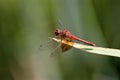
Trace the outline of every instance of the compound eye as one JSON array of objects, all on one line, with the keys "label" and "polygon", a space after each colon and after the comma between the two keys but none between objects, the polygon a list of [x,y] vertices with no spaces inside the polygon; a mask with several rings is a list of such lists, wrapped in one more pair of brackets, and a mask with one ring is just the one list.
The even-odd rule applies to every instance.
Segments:
[{"label": "compound eye", "polygon": [[57,36],[62,32],[58,29],[55,30],[55,35]]}]

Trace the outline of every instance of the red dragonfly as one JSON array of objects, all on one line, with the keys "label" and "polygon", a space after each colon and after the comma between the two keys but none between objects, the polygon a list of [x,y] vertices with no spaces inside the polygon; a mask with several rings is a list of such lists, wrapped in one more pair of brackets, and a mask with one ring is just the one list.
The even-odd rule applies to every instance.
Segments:
[{"label": "red dragonfly", "polygon": [[[54,38],[58,39],[62,40],[60,41],[64,40],[68,42],[73,42],[73,40],[76,40],[84,43],[91,46],[96,46],[94,43],[81,39],[73,35],[69,32],[69,29],[68,31],[65,27],[63,30],[57,29],[56,29],[54,33],[56,37]],[[55,49],[51,54],[51,56],[53,56],[55,51],[56,51],[56,48],[57,50],[60,46],[63,53],[64,52],[70,49],[71,48],[73,47],[66,44],[63,44],[61,41],[61,44],[57,45],[59,46],[55,48]],[[60,22],[59,20],[59,24],[63,27],[63,26]]]},{"label": "red dragonfly", "polygon": [[61,30],[57,29],[55,31],[56,38],[63,40],[70,41],[71,43],[72,40],[76,40],[84,43],[91,46],[96,46],[94,43],[81,39],[73,35],[66,29]]}]

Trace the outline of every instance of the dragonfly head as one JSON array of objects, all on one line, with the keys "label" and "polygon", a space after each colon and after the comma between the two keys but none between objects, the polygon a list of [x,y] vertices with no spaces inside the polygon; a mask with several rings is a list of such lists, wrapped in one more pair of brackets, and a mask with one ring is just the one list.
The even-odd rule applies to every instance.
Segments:
[{"label": "dragonfly head", "polygon": [[56,37],[57,36],[61,34],[61,30],[57,29],[56,29],[54,33],[55,33]]}]

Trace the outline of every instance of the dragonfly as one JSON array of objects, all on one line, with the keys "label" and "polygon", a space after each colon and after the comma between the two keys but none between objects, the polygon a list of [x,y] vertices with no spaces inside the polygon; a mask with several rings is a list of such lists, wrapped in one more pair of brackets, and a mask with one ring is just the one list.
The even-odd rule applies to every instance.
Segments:
[{"label": "dragonfly", "polygon": [[74,42],[74,41],[78,41],[91,46],[96,46],[94,43],[87,41],[83,39],[79,38],[71,33],[70,32],[67,28],[66,29],[60,21],[58,21],[61,27],[63,27],[63,29],[62,30],[58,29],[57,28],[54,32],[55,38],[60,40],[61,41],[59,45],[52,51],[51,56],[55,55],[56,54],[56,50],[59,48],[61,48],[62,52],[64,52],[72,48],[72,46],[62,43],[63,40],[67,42],[75,43]]}]

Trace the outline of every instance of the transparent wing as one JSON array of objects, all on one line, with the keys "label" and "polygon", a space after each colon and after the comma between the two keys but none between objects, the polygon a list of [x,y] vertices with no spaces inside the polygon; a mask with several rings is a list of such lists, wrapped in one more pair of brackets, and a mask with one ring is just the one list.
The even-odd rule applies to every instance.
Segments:
[{"label": "transparent wing", "polygon": [[56,56],[57,54],[62,52],[61,47],[61,43],[59,43],[51,39],[49,40],[44,43],[40,44],[40,48],[39,49],[43,51],[49,50],[50,49],[51,50],[50,55],[50,57]]},{"label": "transparent wing", "polygon": [[41,44],[40,45],[39,49],[42,50],[52,49],[56,47],[57,43],[51,39]]},{"label": "transparent wing", "polygon": [[68,30],[67,26],[66,28],[65,26],[60,19],[57,19],[57,24],[59,27],[60,28],[62,29],[60,30],[64,30],[64,29]]},{"label": "transparent wing", "polygon": [[62,53],[66,51],[67,51],[72,48],[72,46],[65,44],[63,44],[62,42],[52,51],[50,56],[52,57],[57,55],[58,53]]},{"label": "transparent wing", "polygon": [[61,28],[65,29],[65,27],[63,23],[62,23],[60,19],[57,19],[57,22],[58,26],[63,27]]},{"label": "transparent wing", "polygon": [[56,56],[57,54],[62,53],[61,44],[60,42],[56,48],[54,48],[54,49],[51,53],[50,57]]}]

